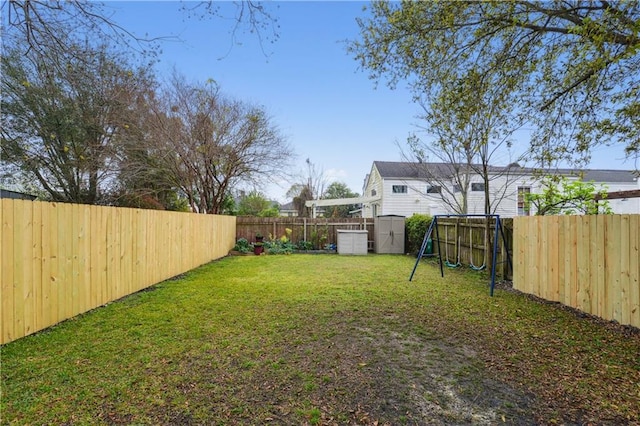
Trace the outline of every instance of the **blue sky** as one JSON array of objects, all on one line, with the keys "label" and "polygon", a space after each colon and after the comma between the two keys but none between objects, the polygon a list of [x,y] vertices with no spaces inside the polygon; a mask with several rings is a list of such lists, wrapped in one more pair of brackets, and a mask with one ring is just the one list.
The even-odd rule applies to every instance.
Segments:
[{"label": "blue sky", "polygon": [[[106,10],[113,14],[112,19],[137,35],[148,34],[153,37],[178,37],[180,41],[163,41],[158,72],[161,77],[169,74],[174,67],[188,78],[199,82],[213,78],[227,95],[254,104],[262,105],[288,140],[297,155],[291,162],[291,173],[302,172],[306,157],[323,170],[328,179],[342,181],[353,191],[361,193],[363,181],[374,161],[402,161],[396,142],[403,144],[409,133],[416,130],[418,107],[412,103],[410,93],[401,85],[392,91],[383,84],[375,85],[347,52],[344,41],[358,38],[358,27],[354,18],[364,15],[364,2],[269,2],[269,9],[278,20],[280,38],[274,43],[264,43],[262,48],[254,35],[237,31],[235,45],[230,34],[234,21],[217,18],[195,19],[180,11],[180,2],[109,2]],[[633,168],[632,164],[621,162],[621,150],[601,149],[595,152],[591,168]],[[286,203],[285,194],[292,182],[282,182],[278,185],[267,185],[260,189],[273,199]],[[233,16],[233,2],[216,3],[227,18]],[[504,165],[510,161],[505,153]]]}]

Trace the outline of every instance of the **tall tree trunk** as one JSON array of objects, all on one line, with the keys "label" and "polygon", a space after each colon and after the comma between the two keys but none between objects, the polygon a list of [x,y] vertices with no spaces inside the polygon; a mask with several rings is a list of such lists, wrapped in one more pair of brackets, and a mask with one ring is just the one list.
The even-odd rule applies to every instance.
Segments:
[{"label": "tall tree trunk", "polygon": [[[492,264],[493,254],[492,248],[491,223],[491,218],[487,217],[485,219],[485,265],[487,265],[487,270],[489,270]],[[484,195],[484,215],[491,215],[491,209],[490,194],[488,170],[488,164],[484,160],[482,165],[483,169]]]}]

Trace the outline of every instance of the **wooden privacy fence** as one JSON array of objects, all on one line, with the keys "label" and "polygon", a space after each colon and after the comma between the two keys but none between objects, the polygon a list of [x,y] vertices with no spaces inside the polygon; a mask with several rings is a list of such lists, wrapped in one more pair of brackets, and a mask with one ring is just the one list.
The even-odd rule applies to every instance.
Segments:
[{"label": "wooden privacy fence", "polygon": [[243,216],[238,216],[236,224],[237,238],[244,238],[253,243],[257,233],[261,233],[266,239],[270,237],[274,239],[287,235],[287,229],[291,230],[289,237],[295,245],[300,241],[305,241],[313,243],[315,249],[323,249],[326,244],[337,244],[337,229],[362,230],[368,230],[368,241],[373,241],[374,233],[374,224],[372,218],[325,218],[275,217],[266,218]]},{"label": "wooden privacy fence", "polygon": [[227,255],[235,240],[235,217],[57,203],[50,203],[2,199],[0,203],[1,220],[0,307],[1,330],[0,343],[7,343],[177,275],[214,259]]},{"label": "wooden privacy fence", "polygon": [[556,216],[516,218],[514,222],[514,288],[548,300],[559,302],[605,319],[640,327],[640,215],[600,215],[596,216]]},{"label": "wooden privacy fence", "polygon": [[[485,241],[485,227],[486,220],[482,218],[453,218],[442,217],[438,219],[438,230],[443,261],[453,264],[457,264],[459,259],[461,265],[480,267],[484,265],[486,249],[492,254],[493,246],[493,239],[495,232],[495,219],[491,219],[489,233],[491,238],[488,247]],[[512,274],[508,266],[501,235],[499,235],[498,246],[498,254],[496,268],[496,276],[511,280]],[[505,235],[507,250],[512,256],[513,238],[513,219],[500,219]],[[435,228],[432,233],[433,247],[433,252],[437,254],[438,244]],[[485,266],[487,271],[491,271],[491,262],[489,257]]]}]

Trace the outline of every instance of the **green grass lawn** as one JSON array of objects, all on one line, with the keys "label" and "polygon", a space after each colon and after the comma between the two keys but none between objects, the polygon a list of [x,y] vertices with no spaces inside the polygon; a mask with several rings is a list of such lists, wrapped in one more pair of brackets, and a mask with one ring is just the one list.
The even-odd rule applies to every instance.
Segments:
[{"label": "green grass lawn", "polygon": [[640,334],[581,316],[552,304],[542,303],[511,291],[498,289],[491,299],[485,275],[448,269],[443,280],[433,264],[421,263],[412,282],[407,280],[416,259],[403,256],[379,255],[352,257],[333,255],[231,256],[46,330],[3,346],[1,356],[1,424],[376,424],[423,424],[640,423]]}]

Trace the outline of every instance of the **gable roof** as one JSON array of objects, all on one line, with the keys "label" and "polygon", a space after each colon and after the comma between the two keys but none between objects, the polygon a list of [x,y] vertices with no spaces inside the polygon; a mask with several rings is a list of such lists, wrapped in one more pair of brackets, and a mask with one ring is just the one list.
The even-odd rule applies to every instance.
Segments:
[{"label": "gable roof", "polygon": [[[393,179],[426,179],[433,176],[444,177],[451,176],[455,173],[452,164],[442,163],[426,162],[422,163],[414,162],[396,162],[374,161],[374,167],[376,167],[382,178]],[[582,176],[583,181],[588,181],[618,183],[633,183],[637,181],[637,176],[635,171],[628,170],[584,169],[555,169],[549,170],[549,173],[560,174],[570,176]],[[518,164],[511,164],[507,166],[489,166],[489,173],[502,173],[511,168],[522,174],[532,174],[541,173],[540,169],[520,167]],[[479,165],[474,165],[474,167],[479,167]]]}]

